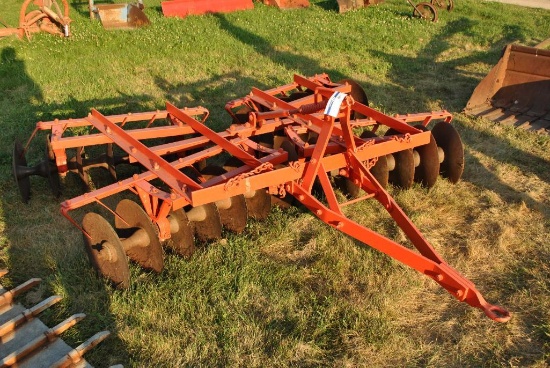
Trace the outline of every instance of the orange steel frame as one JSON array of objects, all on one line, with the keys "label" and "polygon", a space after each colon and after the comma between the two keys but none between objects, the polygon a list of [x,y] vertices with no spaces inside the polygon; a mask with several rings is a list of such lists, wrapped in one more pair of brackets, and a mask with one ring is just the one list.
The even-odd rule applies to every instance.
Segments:
[{"label": "orange steel frame", "polygon": [[[75,220],[69,215],[69,211],[94,203],[102,203],[102,199],[127,190],[138,195],[146,212],[158,227],[161,240],[170,238],[170,226],[167,217],[171,211],[188,206],[198,206],[256,190],[268,190],[270,194],[283,196],[290,193],[323,222],[413,268],[431,278],[457,299],[482,310],[491,319],[502,323],[510,319],[510,313],[502,307],[489,304],[471,282],[447,264],[437,253],[394,200],[368,170],[376,163],[377,157],[428,144],[432,133],[414,128],[407,123],[420,122],[425,126],[432,120],[442,120],[450,124],[452,117],[447,111],[389,116],[356,101],[349,95],[345,98],[336,119],[323,113],[323,107],[335,91],[350,93],[352,88],[347,84],[332,83],[327,75],[323,74],[308,78],[295,75],[293,83],[265,91],[255,89],[246,97],[229,102],[225,109],[235,117],[234,111],[245,107],[250,111],[247,123],[233,124],[223,132],[216,133],[205,125],[208,111],[201,107],[193,109],[180,109],[166,102],[166,111],[131,115],[105,116],[95,110],[85,119],[51,123],[40,123],[36,130],[51,129],[53,133],[51,143],[57,157],[75,142],[79,145],[114,143],[129,154],[129,162],[139,162],[147,171],[61,203],[61,213],[87,235]],[[347,218],[341,208],[364,198],[375,198],[405,233],[418,252],[397,243]],[[242,161],[244,165],[226,173],[198,183],[179,170],[222,153],[226,152]],[[364,197],[339,204],[328,174],[335,171],[351,180],[367,193]],[[298,151],[298,160],[284,165],[290,155],[284,150],[264,147],[251,139],[256,136],[282,132],[291,139]],[[373,126],[374,131],[381,124],[400,132],[397,136],[362,139],[352,134],[355,126]],[[127,131],[123,129],[125,121],[164,117],[171,122],[172,126]],[[62,138],[59,133],[69,126],[91,125],[101,133],[82,137]],[[145,146],[140,139],[164,136],[179,136],[194,133],[194,137],[152,147]],[[308,90],[311,94],[291,102],[286,102],[279,98],[294,90]],[[312,194],[313,184],[318,178],[326,199],[325,204]],[[162,156],[191,150],[195,152],[171,162],[166,161]],[[316,133],[318,137],[314,144],[309,144],[299,137],[306,132]],[[160,188],[150,182],[158,178],[166,185]],[[63,159],[56,161],[63,173]],[[352,120],[353,113],[366,116]]]}]

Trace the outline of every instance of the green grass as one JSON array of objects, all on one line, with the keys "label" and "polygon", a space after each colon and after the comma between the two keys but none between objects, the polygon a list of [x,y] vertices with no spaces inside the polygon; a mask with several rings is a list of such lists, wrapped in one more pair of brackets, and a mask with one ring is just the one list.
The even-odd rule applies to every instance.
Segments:
[{"label": "green grass", "polygon": [[[497,61],[505,44],[516,42],[532,46],[550,36],[550,11],[468,0],[457,1],[452,12],[441,11],[438,24],[411,19],[412,8],[404,1],[388,0],[382,4],[343,14],[336,13],[336,1],[313,1],[309,9],[283,11],[256,3],[255,10],[182,19],[163,18],[158,0],[145,2],[150,27],[131,31],[108,31],[89,19],[85,3],[71,2],[72,35],[68,40],[38,33],[30,42],[9,38],[0,39],[0,163],[0,264],[11,271],[2,281],[4,286],[16,285],[31,277],[42,277],[42,287],[20,299],[27,306],[54,293],[64,296],[63,302],[40,317],[51,326],[76,312],[86,312],[87,318],[63,335],[74,346],[103,328],[112,331],[112,336],[85,356],[97,367],[120,363],[126,366],[452,366],[519,366],[546,367],[549,360],[550,280],[550,137],[498,126],[489,121],[473,119],[460,113],[477,83]],[[349,76],[364,86],[372,106],[390,114],[447,109],[453,113],[465,146],[466,168],[462,182],[454,186],[441,179],[429,193],[418,186],[406,192],[390,191],[442,256],[475,283],[489,301],[509,307],[514,316],[507,324],[494,323],[472,308],[457,302],[425,277],[331,229],[303,210],[274,211],[266,222],[251,221],[242,235],[224,234],[224,240],[203,248],[189,262],[168,253],[161,275],[144,273],[133,264],[131,289],[115,292],[95,277],[84,252],[81,234],[59,214],[59,201],[80,194],[78,180],[68,177],[62,199],[53,199],[43,178],[32,177],[32,198],[29,205],[22,205],[11,175],[11,153],[14,140],[26,141],[39,120],[85,116],[92,107],[106,114],[162,109],[166,100],[181,106],[204,106],[211,110],[210,126],[220,131],[231,123],[222,108],[228,100],[246,95],[252,87],[266,88],[289,83],[294,73],[309,75],[327,71],[335,81]],[[401,242],[405,238],[392,220],[374,202],[366,201],[350,207],[348,215],[378,232]],[[6,0],[0,17],[16,25],[20,2]],[[27,159],[34,164],[43,157],[43,136],[34,141]]]}]

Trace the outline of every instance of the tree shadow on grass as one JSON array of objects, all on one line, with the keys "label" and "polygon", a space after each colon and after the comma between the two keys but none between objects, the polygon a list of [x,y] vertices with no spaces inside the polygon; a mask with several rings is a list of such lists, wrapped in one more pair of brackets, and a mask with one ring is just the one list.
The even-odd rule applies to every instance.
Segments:
[{"label": "tree shadow on grass", "polygon": [[[267,57],[277,64],[284,66],[287,70],[296,71],[300,74],[305,76],[309,76],[323,72],[325,72],[335,81],[341,80],[347,77],[338,70],[324,70],[318,61],[297,52],[283,51],[278,50],[264,38],[253,33],[244,28],[238,26],[230,22],[227,17],[221,14],[212,15],[218,19],[219,27],[223,30],[227,32],[243,44],[251,47],[260,55]],[[290,81],[283,81],[284,85]]]},{"label": "tree shadow on grass", "polygon": [[[15,49],[8,47],[1,51],[0,77],[0,89],[7,92],[0,99],[0,104],[5,112],[0,122],[4,133],[0,150],[2,198],[1,202],[2,226],[0,264],[11,271],[3,282],[17,285],[35,276],[43,280],[40,286],[23,295],[19,300],[28,308],[53,294],[63,295],[63,301],[38,317],[50,327],[76,313],[86,313],[87,317],[62,336],[73,348],[99,331],[110,330],[111,336],[84,357],[97,366],[119,363],[128,356],[124,342],[119,338],[115,319],[110,310],[111,289],[98,279],[91,268],[83,251],[81,234],[59,215],[59,199],[54,199],[44,179],[35,177],[31,179],[33,197],[28,205],[23,204],[13,179],[11,169],[13,140],[29,137],[36,121],[57,118],[82,117],[87,115],[91,107],[104,108],[110,111],[128,108],[128,103],[138,105],[147,100],[147,96],[122,96],[118,98],[83,101],[71,99],[62,104],[49,103],[45,101],[42,90],[27,73],[24,61],[17,58]],[[45,146],[43,136],[34,141],[29,157],[29,165],[43,159]]]},{"label": "tree shadow on grass", "polygon": [[[467,126],[458,121],[454,123],[462,133],[462,139],[465,146],[465,171],[462,180],[467,181],[478,187],[494,192],[504,201],[510,203],[524,203],[532,210],[541,213],[550,219],[550,209],[549,204],[532,197],[532,195],[503,182],[498,176],[496,172],[501,165],[511,165],[524,177],[533,176],[544,182],[550,182],[550,173],[548,169],[550,163],[547,159],[540,157],[516,147],[509,140],[492,133],[490,129],[477,129],[471,125]],[[478,156],[480,155],[490,158],[493,162],[486,165],[482,164]]]},{"label": "tree shadow on grass", "polygon": [[[503,26],[501,39],[493,43],[489,51],[478,51],[470,52],[465,56],[461,56],[446,60],[444,53],[452,47],[452,39],[455,35],[460,34],[475,39],[475,32],[478,22],[464,17],[447,23],[439,34],[431,38],[430,42],[413,57],[404,55],[398,50],[392,53],[375,50],[369,51],[376,57],[386,61],[391,67],[388,75],[391,80],[403,89],[394,92],[399,93],[399,98],[392,98],[388,101],[384,101],[386,107],[392,110],[397,110],[405,108],[422,109],[429,109],[430,101],[440,100],[443,108],[452,111],[459,111],[463,109],[469,96],[484,74],[464,70],[464,67],[477,63],[495,64],[495,56],[500,54],[504,46],[509,42],[526,39],[526,31],[519,26],[509,25]],[[381,93],[375,93],[373,100],[377,100],[376,95],[389,96],[394,94],[383,87]]]}]

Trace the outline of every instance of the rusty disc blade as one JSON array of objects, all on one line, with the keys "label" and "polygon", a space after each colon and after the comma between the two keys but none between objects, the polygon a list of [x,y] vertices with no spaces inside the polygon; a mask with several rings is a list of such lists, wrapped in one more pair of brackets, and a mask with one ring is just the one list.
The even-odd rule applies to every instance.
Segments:
[{"label": "rusty disc blade", "polygon": [[[419,183],[428,188],[430,188],[434,186],[437,180],[439,174],[440,166],[437,146],[435,138],[432,135],[430,139],[430,143],[426,145],[416,147],[415,150],[420,156],[420,164],[415,168],[414,181]],[[414,127],[424,131],[429,131],[426,127],[421,124],[418,124]]]},{"label": "rusty disc blade", "polygon": [[[353,79],[345,79],[338,82],[340,84],[349,84],[351,87],[351,91],[350,95],[355,101],[367,106],[369,105],[368,98],[362,86]],[[356,119],[365,118],[365,116],[355,111],[352,111],[351,119]]]},{"label": "rusty disc blade", "polygon": [[158,231],[150,218],[139,204],[129,199],[122,199],[116,207],[115,226],[122,239],[123,246],[129,258],[139,264],[143,269],[161,272],[163,265],[163,251],[158,236]]},{"label": "rusty disc blade", "polygon": [[219,212],[222,225],[232,232],[241,233],[245,229],[247,221],[248,216],[248,212],[246,202],[244,195],[238,195],[230,198],[231,204],[229,208],[222,208],[218,207]]},{"label": "rusty disc blade", "polygon": [[[414,181],[414,171],[415,171],[413,149],[406,149],[404,150],[393,153],[395,161],[395,167],[389,174],[389,182],[403,189],[407,189],[411,188]],[[400,134],[400,133],[390,128],[385,135],[388,136]]]},{"label": "rusty disc blade", "polygon": [[264,189],[260,189],[255,191],[254,195],[250,197],[245,196],[246,200],[246,206],[248,210],[248,217],[258,220],[262,220],[267,218],[271,210],[271,197],[269,193]]},{"label": "rusty disc blade", "polygon": [[[248,216],[248,213],[245,199],[243,195],[240,195],[229,198],[230,202],[229,207],[226,206],[228,202],[224,201],[216,203],[222,224],[224,227],[233,232],[240,233],[245,229]],[[208,165],[200,173],[207,179],[225,174],[227,172],[223,167],[212,165]]]},{"label": "rusty disc blade", "polygon": [[47,171],[48,182],[51,190],[55,197],[59,197],[61,194],[61,186],[58,172],[57,167],[55,161],[55,155],[52,148],[50,138],[50,134],[46,138],[46,150],[45,154],[46,158],[47,168],[46,173]]},{"label": "rusty disc blade", "polygon": [[15,180],[20,192],[22,199],[24,203],[28,203],[30,196],[30,178],[22,172],[22,168],[27,168],[27,162],[24,154],[24,150],[21,144],[16,141],[13,148],[12,157],[12,172]]},{"label": "rusty disc blade", "polygon": [[194,229],[195,235],[199,241],[205,242],[220,239],[222,231],[222,225],[219,213],[217,208],[214,203],[210,203],[201,206],[200,210],[205,212],[205,217],[204,219],[200,221],[191,221]]},{"label": "rusty disc blade", "polygon": [[[371,173],[376,179],[383,188],[387,187],[389,179],[389,173],[387,161],[387,156],[379,156],[378,160],[374,166],[370,170]],[[366,130],[359,136],[364,139],[367,138],[374,138],[378,136],[375,133],[371,131]]]},{"label": "rusty disc blade", "polygon": [[[169,248],[179,255],[185,258],[188,258],[192,256],[196,249],[194,241],[193,227],[187,217],[183,209],[178,209],[178,210],[171,212],[169,216],[170,225],[171,229],[175,228],[178,231],[173,232],[167,244]],[[174,226],[171,222],[175,222]]]},{"label": "rusty disc blade", "polygon": [[98,214],[90,212],[85,215],[82,222],[82,228],[90,237],[83,235],[85,248],[91,263],[98,273],[110,281],[115,288],[124,289],[129,286],[130,279],[129,266],[121,241],[113,228],[103,217]]},{"label": "rusty disc blade", "polygon": [[447,178],[452,183],[457,183],[461,178],[464,168],[464,151],[461,139],[459,134],[453,126],[449,123],[443,122],[439,122],[432,128],[432,133],[438,146],[444,151],[444,159],[441,163],[440,170],[441,175]]}]

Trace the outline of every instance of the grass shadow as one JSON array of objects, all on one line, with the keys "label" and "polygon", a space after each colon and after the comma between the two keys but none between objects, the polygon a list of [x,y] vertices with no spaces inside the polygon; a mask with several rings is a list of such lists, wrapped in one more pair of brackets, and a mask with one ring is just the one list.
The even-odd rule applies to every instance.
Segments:
[{"label": "grass shadow", "polygon": [[[429,109],[429,103],[436,95],[441,101],[442,108],[452,111],[461,111],[465,106],[470,94],[483,75],[475,72],[465,71],[463,67],[477,63],[493,64],[503,48],[509,42],[526,39],[525,31],[520,26],[508,25],[503,27],[503,32],[499,40],[492,43],[489,51],[477,51],[471,52],[466,56],[459,56],[452,58],[441,57],[451,48],[453,37],[459,34],[474,38],[478,21],[463,17],[446,23],[438,35],[434,37],[413,57],[404,55],[397,50],[393,53],[376,50],[370,51],[374,56],[386,61],[391,67],[388,75],[393,84],[389,86],[395,95],[395,85],[400,86],[399,98],[385,99],[385,106],[391,110],[395,110],[409,107],[415,109]],[[377,86],[377,95],[384,96],[391,96],[391,92]],[[441,83],[442,80],[451,82],[449,84]],[[452,88],[453,84],[461,88]]]},{"label": "grass shadow", "polygon": [[[263,55],[269,58],[275,63],[283,66],[289,70],[295,70],[300,74],[306,76],[314,75],[323,69],[318,61],[309,57],[303,55],[296,52],[284,51],[278,50],[264,38],[230,22],[228,18],[223,14],[212,14],[218,21],[220,29],[224,30],[236,39],[245,45],[252,47],[259,55]],[[337,70],[323,70],[330,75],[333,80],[341,80],[347,77]],[[288,84],[288,81],[283,82]]]},{"label": "grass shadow", "polygon": [[[85,358],[96,365],[122,363],[110,360],[108,356],[127,356],[124,342],[120,339],[115,319],[110,310],[110,299],[113,291],[95,276],[88,263],[82,244],[81,235],[74,229],[60,230],[70,228],[59,214],[59,199],[53,199],[43,178],[32,177],[31,183],[34,195],[28,206],[22,203],[11,174],[12,144],[1,147],[0,154],[3,193],[1,201],[2,222],[5,236],[1,241],[1,266],[9,269],[8,282],[17,285],[33,277],[42,278],[42,285],[20,300],[27,308],[52,294],[63,296],[63,301],[38,317],[50,327],[76,313],[86,313],[87,317],[63,335],[65,341],[74,348],[100,330],[111,330],[111,337],[87,354]],[[79,101],[70,98],[65,104],[55,104],[47,102],[41,89],[27,73],[24,61],[17,58],[15,49],[7,47],[1,51],[0,89],[11,92],[4,94],[0,101],[1,105],[15,104],[21,108],[3,116],[5,136],[15,138],[24,132],[30,134],[31,124],[23,126],[6,124],[11,121],[33,121],[67,117],[86,116],[90,108],[100,106],[113,110],[128,106],[146,100],[145,96],[122,96],[118,99]],[[42,159],[45,145],[39,149],[34,149],[28,163]],[[59,217],[58,221],[52,221],[51,216]],[[52,222],[60,225],[52,228]]]}]

